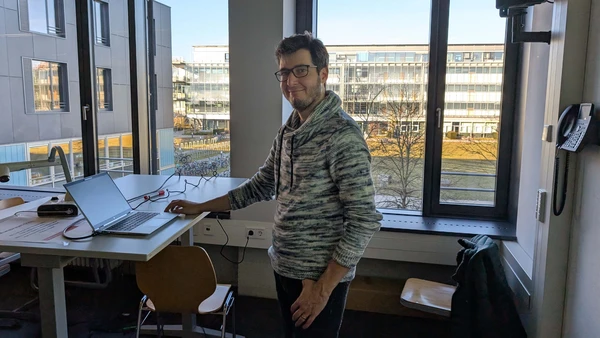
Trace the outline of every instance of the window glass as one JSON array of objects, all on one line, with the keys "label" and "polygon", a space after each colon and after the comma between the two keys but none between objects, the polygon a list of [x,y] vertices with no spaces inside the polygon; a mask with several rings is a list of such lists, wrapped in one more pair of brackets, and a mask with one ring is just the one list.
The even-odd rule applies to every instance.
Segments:
[{"label": "window glass", "polygon": [[63,87],[68,85],[67,80],[64,74],[66,70],[66,65],[61,63],[50,62],[35,60],[31,60],[31,66],[33,89],[33,103],[35,111],[58,111],[67,109],[67,96]]},{"label": "window glass", "polygon": [[[459,53],[460,49],[469,49],[474,61],[487,61],[486,67],[470,66],[467,62],[447,64],[448,69],[456,68],[456,72],[449,70],[446,79],[446,100],[451,99],[449,92],[460,84],[460,91],[456,90],[453,97],[467,98],[466,102],[454,103],[465,112],[458,115],[445,112],[444,122],[456,124],[461,127],[444,133],[442,152],[442,170],[440,192],[440,203],[455,204],[494,206],[496,185],[498,137],[496,130],[482,130],[473,129],[473,123],[489,123],[495,125],[500,121],[500,105],[502,98],[501,86],[502,82],[506,19],[499,17],[493,0],[470,1],[466,0],[454,0],[450,1],[449,40],[448,50],[455,55],[453,61],[461,61],[467,53]],[[465,10],[478,14],[465,17]],[[472,27],[479,27],[475,31]]]},{"label": "window glass", "polygon": [[[172,91],[173,127],[161,133],[161,153],[170,153],[175,159],[167,166],[161,160],[161,174],[170,174],[176,170],[184,175],[195,176],[211,176],[215,173],[220,176],[230,176],[230,149],[229,55],[228,38],[228,1],[192,0],[163,0],[164,4],[170,7],[171,15],[172,57]],[[197,20],[197,13],[212,13],[201,20]]]},{"label": "window glass", "polygon": [[62,0],[28,0],[22,3],[20,10],[21,20],[20,24],[22,30],[65,37],[64,8]]},{"label": "window glass", "polygon": [[109,12],[108,3],[101,1],[94,1],[94,15],[95,33],[95,37],[96,43],[101,45],[110,46],[110,41],[109,18]]},{"label": "window glass", "polygon": [[[367,11],[363,2],[354,0],[350,1],[320,0],[318,4],[318,37],[324,42],[330,54],[350,54],[355,56],[355,63],[349,63],[347,59],[338,58],[330,63],[330,69],[340,69],[333,74],[329,72],[328,89],[335,90],[342,100],[342,107],[360,125],[372,155],[372,174],[376,190],[376,203],[379,208],[409,210],[422,210],[423,175],[427,76],[431,3],[424,1],[401,2],[392,0],[371,2]],[[361,30],[356,29],[356,22],[360,22]]]},{"label": "window glass", "polygon": [[98,94],[97,98],[98,108],[102,110],[112,110],[112,92],[111,73],[110,69],[101,68],[97,68],[97,86]]}]

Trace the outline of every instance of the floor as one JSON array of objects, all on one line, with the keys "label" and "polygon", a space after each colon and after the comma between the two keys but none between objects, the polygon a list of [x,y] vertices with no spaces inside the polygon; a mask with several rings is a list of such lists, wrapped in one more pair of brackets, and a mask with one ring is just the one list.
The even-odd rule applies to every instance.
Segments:
[{"label": "floor", "polygon": [[[108,288],[98,290],[66,287],[68,316],[69,337],[134,337],[135,333],[130,329],[135,324],[137,307],[141,296],[133,276],[121,274],[117,272]],[[340,337],[430,337],[441,338],[450,337],[450,322],[441,320],[395,316],[347,310],[343,322]],[[281,337],[278,308],[276,300],[239,296],[236,300],[236,322],[237,332],[249,338],[266,338]],[[0,309],[4,310],[13,309],[34,298],[37,294],[29,285],[29,269],[14,265],[7,275],[0,277]],[[0,338],[24,337],[31,338],[40,337],[39,323],[18,320],[16,328],[5,327],[16,323],[5,319],[0,321]],[[202,316],[197,320],[202,326],[218,329],[220,322],[220,317]],[[86,278],[85,274],[80,271],[65,271],[66,278]],[[165,323],[177,323],[178,316],[164,317]],[[35,303],[28,311],[35,312],[39,311]]]}]

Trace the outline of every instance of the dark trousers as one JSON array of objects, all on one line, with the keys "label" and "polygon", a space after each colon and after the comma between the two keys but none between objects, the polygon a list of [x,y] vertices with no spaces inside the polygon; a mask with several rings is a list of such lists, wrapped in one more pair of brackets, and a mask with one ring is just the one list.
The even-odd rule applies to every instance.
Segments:
[{"label": "dark trousers", "polygon": [[350,282],[341,283],[333,290],[327,304],[321,313],[317,317],[309,328],[305,330],[300,326],[296,328],[292,318],[291,307],[300,295],[302,288],[302,281],[300,280],[287,278],[275,273],[276,286],[278,299],[283,319],[285,338],[301,338],[306,337],[317,338],[336,338],[338,337],[343,317],[348,289]]}]

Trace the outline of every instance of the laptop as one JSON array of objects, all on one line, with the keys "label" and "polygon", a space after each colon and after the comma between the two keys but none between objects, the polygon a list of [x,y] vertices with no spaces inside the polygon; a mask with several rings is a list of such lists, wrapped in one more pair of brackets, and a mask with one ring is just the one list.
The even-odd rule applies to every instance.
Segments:
[{"label": "laptop", "polygon": [[154,232],[177,217],[177,214],[160,212],[134,211],[108,173],[101,173],[83,179],[64,184],[65,189],[72,197],[81,212],[95,231],[99,233],[108,233],[134,235],[146,235]]}]

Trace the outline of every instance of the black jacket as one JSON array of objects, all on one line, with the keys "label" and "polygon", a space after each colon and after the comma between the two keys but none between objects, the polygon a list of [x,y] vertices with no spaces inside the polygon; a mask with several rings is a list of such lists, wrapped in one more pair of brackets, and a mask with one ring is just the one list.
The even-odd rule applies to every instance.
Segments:
[{"label": "black jacket", "polygon": [[478,235],[469,240],[460,239],[459,242],[463,247],[457,255],[458,268],[452,278],[458,283],[457,288],[452,298],[452,306],[451,317],[453,338],[517,338],[526,337],[526,333],[522,325],[514,303],[512,291],[508,285],[497,245],[488,236]]}]

